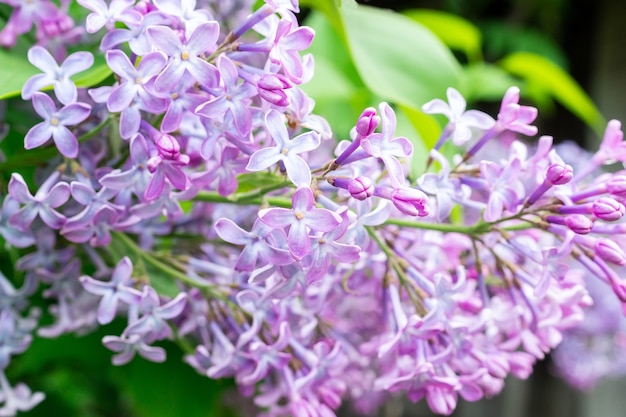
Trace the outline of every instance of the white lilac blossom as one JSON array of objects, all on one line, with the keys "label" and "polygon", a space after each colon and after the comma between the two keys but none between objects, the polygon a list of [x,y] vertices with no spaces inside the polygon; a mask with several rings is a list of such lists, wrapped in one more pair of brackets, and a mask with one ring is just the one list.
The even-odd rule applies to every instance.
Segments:
[{"label": "white lilac blossom", "polygon": [[[301,53],[312,43],[314,31],[298,24],[296,0],[267,0],[252,12],[252,1],[157,0],[150,2],[80,0],[87,11],[78,39],[69,28],[72,19],[49,1],[10,1],[13,11],[0,39],[5,46],[35,25],[38,38],[49,32],[54,39],[30,50],[28,59],[41,70],[21,91],[45,120],[26,133],[25,148],[37,148],[52,138],[57,146],[34,151],[36,168],[25,158],[0,167],[10,181],[1,196],[0,236],[18,259],[14,268],[27,278],[19,290],[0,274],[0,412],[9,415],[35,407],[44,396],[20,383],[9,385],[5,372],[15,355],[26,354],[34,330],[43,338],[88,331],[117,319],[127,324],[122,332],[102,338],[114,365],[124,365],[137,355],[154,362],[166,361],[166,351],[154,343],[171,338],[189,349],[184,360],[207,378],[233,378],[242,395],[249,396],[264,416],[333,416],[344,400],[372,410],[394,393],[402,392],[412,401],[424,399],[433,412],[451,414],[460,399],[474,401],[500,393],[507,377],[527,378],[535,364],[565,339],[565,361],[586,349],[579,344],[590,336],[575,330],[602,285],[615,311],[626,312],[626,223],[626,171],[599,173],[600,166],[623,160],[621,123],[610,121],[599,151],[588,158],[554,145],[551,137],[541,136],[535,146],[502,137],[535,136],[536,108],[519,104],[520,90],[512,86],[504,95],[497,118],[470,109],[458,90],[447,90],[447,103],[437,98],[424,106],[425,113],[441,113],[449,119],[438,143],[430,150],[427,171],[409,181],[409,162],[414,150],[409,138],[397,137],[394,104],[386,103],[364,109],[346,140],[335,145],[330,125],[314,112],[314,103],[299,86],[312,77],[312,59]],[[70,77],[92,65],[93,55],[85,50],[59,59],[71,42],[73,51],[99,43],[98,57],[113,75],[92,88],[77,87]],[[41,327],[27,306],[37,287],[49,304],[54,323]],[[613,340],[608,358],[619,357],[621,330],[612,327],[592,336]],[[567,376],[582,385],[599,377],[575,369]],[[52,86],[58,103],[40,90]],[[448,158],[447,140],[460,147]]]}]

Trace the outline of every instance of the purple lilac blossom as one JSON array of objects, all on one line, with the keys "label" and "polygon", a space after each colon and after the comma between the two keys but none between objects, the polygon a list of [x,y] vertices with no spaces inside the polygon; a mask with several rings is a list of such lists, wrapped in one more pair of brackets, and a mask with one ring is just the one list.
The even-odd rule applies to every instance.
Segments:
[{"label": "purple lilac blossom", "polygon": [[27,80],[22,89],[22,98],[26,100],[33,98],[35,92],[40,90],[45,87],[53,85],[56,97],[63,105],[69,105],[77,101],[78,94],[76,86],[70,77],[89,68],[93,65],[94,59],[93,55],[88,52],[76,52],[67,57],[60,66],[48,51],[43,47],[36,45],[29,49],[28,54],[29,62],[45,73],[37,74]]},{"label": "purple lilac blossom", "polygon": [[[296,23],[297,1],[268,1],[253,13],[226,17],[217,12],[234,4],[171,0],[143,2],[85,0],[88,32],[109,28],[100,45],[116,81],[88,91],[93,101],[93,118],[108,121],[97,129],[94,119],[76,120],[76,132],[85,132],[83,145],[73,153],[74,140],[63,141],[66,159],[36,168],[35,183],[42,184],[33,197],[21,175],[13,172],[0,220],[0,231],[9,244],[34,244],[15,266],[27,276],[27,285],[18,291],[0,280],[0,336],[5,367],[13,353],[20,353],[36,327],[34,316],[18,316],[38,280],[56,322],[37,330],[44,337],[89,330],[123,312],[129,322],[122,334],[105,336],[103,344],[116,353],[111,361],[120,366],[138,354],[157,363],[166,360],[165,350],[151,343],[174,335],[191,347],[187,362],[209,378],[233,377],[241,392],[271,416],[334,415],[344,399],[355,399],[371,411],[383,401],[385,393],[402,391],[413,401],[424,399],[433,411],[450,415],[461,398],[470,402],[499,393],[508,375],[527,378],[535,361],[544,358],[583,317],[583,309],[591,304],[583,277],[603,285],[619,310],[626,310],[624,199],[624,172],[595,175],[596,168],[612,161],[621,144],[621,124],[610,121],[601,149],[588,165],[561,159],[548,136],[532,146],[516,140],[516,134],[535,135],[536,108],[519,105],[519,89],[513,86],[504,96],[497,120],[467,108],[465,100],[456,90],[448,89],[448,103],[432,101],[425,110],[439,110],[450,119],[441,139],[465,146],[474,129],[486,130],[470,149],[449,158],[432,149],[430,155],[439,168],[416,178],[418,187],[409,185],[404,160],[414,151],[408,138],[395,137],[396,117],[390,104],[365,109],[333,158],[330,126],[313,112],[315,103],[297,86],[313,77],[311,57],[299,55],[312,41],[313,31]],[[29,408],[43,398],[20,385],[13,388],[2,382],[0,396],[7,409]],[[33,100],[48,120],[58,116],[56,106],[33,90]],[[131,261],[118,252],[123,247],[159,274],[133,273]],[[70,21],[56,15],[44,33],[61,34]],[[38,24],[35,12],[14,1],[25,17],[23,26]],[[29,138],[44,143],[55,133],[45,125]],[[83,89],[76,98],[58,113],[81,107]],[[41,79],[58,64],[47,59]],[[22,229],[28,238],[14,238]]]},{"label": "purple lilac blossom", "polygon": [[57,148],[61,154],[69,158],[75,158],[78,154],[78,141],[74,135],[67,126],[75,125],[85,120],[91,114],[91,107],[83,103],[72,103],[58,110],[50,97],[43,93],[34,93],[32,98],[34,107],[36,111],[44,120],[31,128],[27,133],[24,139],[24,145],[25,149],[32,149],[42,145],[52,138]]}]

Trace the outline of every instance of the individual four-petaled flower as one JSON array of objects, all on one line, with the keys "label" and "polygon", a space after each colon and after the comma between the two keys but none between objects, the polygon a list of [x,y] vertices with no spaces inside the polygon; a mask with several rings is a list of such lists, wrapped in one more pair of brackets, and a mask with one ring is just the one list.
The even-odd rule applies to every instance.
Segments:
[{"label": "individual four-petaled flower", "polygon": [[74,134],[69,130],[67,126],[76,125],[83,121],[90,115],[91,109],[89,105],[77,102],[68,105],[58,110],[50,97],[46,94],[37,92],[33,96],[33,105],[36,111],[44,120],[31,128],[27,133],[24,139],[24,147],[27,149],[32,149],[40,146],[47,142],[51,137],[60,153],[69,158],[74,158],[78,156],[78,141]]},{"label": "individual four-petaled flower", "polygon": [[259,171],[270,167],[281,161],[287,173],[288,178],[297,186],[309,186],[311,182],[311,171],[306,161],[297,154],[316,149],[320,144],[320,136],[315,132],[306,132],[290,140],[287,129],[280,114],[275,110],[271,110],[265,117],[265,123],[267,130],[275,143],[275,147],[268,147],[258,150],[251,155],[246,169],[250,171]]}]

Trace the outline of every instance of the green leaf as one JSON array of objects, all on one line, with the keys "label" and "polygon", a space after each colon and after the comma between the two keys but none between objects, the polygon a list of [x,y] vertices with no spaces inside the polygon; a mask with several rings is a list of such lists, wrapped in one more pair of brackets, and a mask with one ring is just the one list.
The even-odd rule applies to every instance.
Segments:
[{"label": "green leaf", "polygon": [[450,48],[461,51],[467,56],[470,61],[478,61],[482,59],[481,45],[482,43],[482,34],[478,28],[468,21],[458,16],[445,12],[435,10],[415,9],[410,9],[403,12],[404,15],[418,22],[430,30],[445,44]]},{"label": "green leaf", "polygon": [[347,138],[350,130],[354,125],[362,110],[372,102],[372,95],[361,79],[340,36],[325,16],[321,12],[313,11],[306,19],[305,24],[315,30],[316,35],[312,45],[308,52],[312,53],[315,58],[315,72],[311,81],[301,87],[316,102],[315,113],[325,118],[333,128],[333,131],[338,138]]},{"label": "green leaf", "polygon": [[481,27],[483,35],[485,54],[494,60],[510,53],[519,52],[531,52],[545,57],[564,69],[568,69],[567,57],[558,44],[547,36],[545,32],[526,27],[522,27],[499,21],[495,21]]},{"label": "green leaf", "polygon": [[481,100],[492,101],[497,101],[501,99],[508,88],[514,85],[519,85],[519,81],[501,68],[492,64],[481,62],[480,63],[472,64],[464,68],[465,76],[465,88],[463,92],[465,97],[468,102]]},{"label": "green leaf", "polygon": [[430,31],[416,22],[400,14],[367,6],[342,7],[340,11],[351,55],[354,63],[362,79],[370,90],[385,100],[417,108],[433,98],[444,96],[447,87],[459,87],[461,75],[460,66],[448,48]]},{"label": "green leaf", "polygon": [[591,127],[594,131],[601,135],[606,125],[606,121],[590,98],[573,78],[565,71],[551,61],[542,56],[528,52],[517,52],[506,57],[498,64],[506,71],[525,80],[530,90],[537,92],[543,91],[556,100]]},{"label": "green leaf", "polygon": [[26,80],[32,76],[40,72],[37,68],[31,65],[27,58],[27,51],[31,45],[21,36],[17,43],[13,48],[9,49],[0,48],[0,84],[0,100],[15,96],[19,96],[23,85]]},{"label": "green leaf", "polygon": [[277,186],[285,182],[285,178],[267,171],[259,171],[257,172],[247,173],[238,175],[237,179],[238,183],[238,188],[235,195],[242,194],[268,187]]}]

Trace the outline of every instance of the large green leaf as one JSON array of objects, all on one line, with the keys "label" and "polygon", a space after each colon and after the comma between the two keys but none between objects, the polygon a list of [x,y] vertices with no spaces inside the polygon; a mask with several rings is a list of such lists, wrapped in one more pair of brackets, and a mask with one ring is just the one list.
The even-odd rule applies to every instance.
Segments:
[{"label": "large green leaf", "polygon": [[397,13],[365,6],[356,6],[346,3],[339,9],[349,48],[354,63],[362,79],[371,91],[385,100],[415,108],[436,97],[443,97],[448,86],[459,88],[461,76],[460,66],[448,48],[430,31],[415,21]]},{"label": "large green leaf", "polygon": [[[414,149],[409,171],[409,178],[413,181],[419,177],[424,172],[429,154],[429,150],[432,149],[441,133],[441,127],[434,117],[426,114],[421,111],[405,106],[400,106],[397,111],[398,125],[397,133],[404,135],[412,142]],[[405,124],[408,124],[413,128],[409,130]]]},{"label": "large green leaf", "polygon": [[411,9],[403,12],[404,15],[422,24],[430,30],[444,43],[450,48],[461,51],[467,56],[470,61],[476,61],[481,60],[482,56],[481,48],[482,40],[482,36],[480,30],[470,22],[458,16],[442,11],[422,9]]},{"label": "large green leaf", "polygon": [[325,15],[314,10],[306,19],[305,24],[313,28],[316,34],[314,41],[308,52],[312,53],[315,59],[315,73],[311,81],[301,87],[316,102],[315,112],[328,120],[337,138],[347,138],[350,130],[354,125],[361,111],[371,103],[372,95],[361,79],[352,61],[341,36]]},{"label": "large green leaf", "polygon": [[528,52],[517,52],[506,57],[498,64],[504,69],[510,73],[523,79],[527,82],[528,88],[534,91],[544,91],[586,123],[599,134],[603,132],[606,122],[594,103],[575,80],[564,70],[543,56]]},{"label": "large green leaf", "polygon": [[465,88],[463,92],[466,99],[469,102],[481,100],[494,101],[500,101],[509,87],[520,84],[520,82],[503,69],[490,63],[481,62],[479,63],[471,64],[464,68],[465,76]]}]

